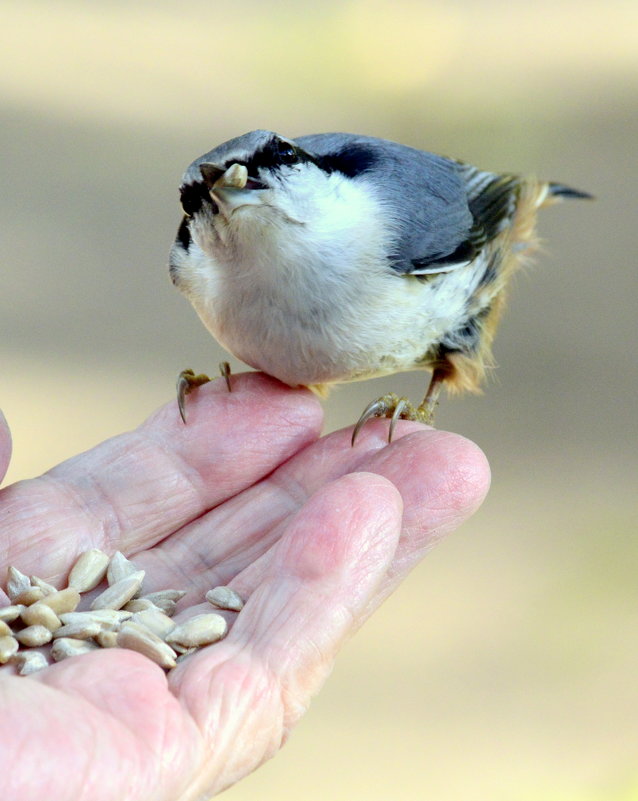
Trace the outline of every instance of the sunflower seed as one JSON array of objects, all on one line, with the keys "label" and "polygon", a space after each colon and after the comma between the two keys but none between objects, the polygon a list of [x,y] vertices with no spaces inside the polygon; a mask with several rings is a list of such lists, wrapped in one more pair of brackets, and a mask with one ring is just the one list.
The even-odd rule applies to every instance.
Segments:
[{"label": "sunflower seed", "polygon": [[103,648],[109,648],[117,646],[117,632],[113,630],[101,630],[95,637],[96,642]]},{"label": "sunflower seed", "polygon": [[26,575],[13,566],[9,566],[7,570],[7,594],[12,602],[13,602],[16,596],[30,588],[31,583],[27,575]]},{"label": "sunflower seed", "polygon": [[177,653],[181,655],[190,653],[198,649],[196,646],[190,646],[182,645],[172,641],[171,646]]},{"label": "sunflower seed", "polygon": [[222,638],[227,633],[227,624],[225,619],[217,613],[203,613],[195,616],[180,624],[167,636],[166,641],[188,647],[201,646],[215,642]]},{"label": "sunflower seed", "polygon": [[166,589],[142,595],[142,597],[150,600],[157,604],[160,601],[165,599],[177,602],[183,598],[187,593],[188,591],[172,589]]},{"label": "sunflower seed", "polygon": [[176,603],[186,595],[186,591],[172,589],[168,589],[142,595],[142,599],[150,600],[153,603],[165,613],[170,616],[175,613]]},{"label": "sunflower seed", "polygon": [[15,654],[11,659],[11,664],[15,664],[18,668],[19,675],[25,676],[47,667],[49,663],[43,653],[38,651],[24,651]]},{"label": "sunflower seed", "polygon": [[16,639],[23,645],[30,647],[39,647],[51,641],[52,637],[52,633],[49,629],[42,625],[36,624],[27,627],[15,634]]},{"label": "sunflower seed", "polygon": [[51,608],[56,614],[72,612],[76,609],[80,601],[80,593],[74,587],[67,587],[66,589],[60,590],[46,596],[40,601]]},{"label": "sunflower seed", "polygon": [[117,635],[117,646],[137,651],[164,668],[173,668],[176,664],[176,652],[159,637],[141,625],[125,622]]},{"label": "sunflower seed", "polygon": [[28,606],[40,600],[45,597],[45,594],[41,588],[36,586],[29,586],[28,588],[17,594],[13,598],[14,602]]},{"label": "sunflower seed", "polygon": [[6,664],[18,650],[19,646],[18,641],[12,636],[0,636],[0,664]]},{"label": "sunflower seed", "polygon": [[219,586],[209,590],[206,594],[206,600],[214,606],[221,609],[226,610],[240,612],[244,605],[244,602],[237,592],[226,586]]},{"label": "sunflower seed", "polygon": [[195,646],[187,649],[183,649],[179,654],[176,661],[179,663],[185,660],[190,655],[198,650]]},{"label": "sunflower seed", "polygon": [[13,604],[0,609],[0,620],[8,623],[12,622],[18,618],[22,612],[24,610],[25,606],[21,604]]},{"label": "sunflower seed", "polygon": [[134,563],[125,557],[120,551],[116,551],[110,560],[106,571],[107,581],[110,586],[118,582],[132,574],[137,572],[138,570]]},{"label": "sunflower seed", "polygon": [[144,626],[159,637],[163,639],[175,628],[176,624],[171,618],[156,608],[143,610],[133,615],[131,622]]},{"label": "sunflower seed", "polygon": [[[177,602],[167,598],[165,599],[160,599],[153,604],[161,611],[168,616],[171,617],[175,614]],[[147,600],[146,596],[143,600]]]},{"label": "sunflower seed", "polygon": [[124,609],[132,613],[137,613],[146,610],[154,610],[161,611],[159,607],[152,602],[144,598],[134,598],[125,605]]},{"label": "sunflower seed", "polygon": [[0,636],[10,636],[12,635],[12,631],[11,629],[5,621],[0,620]]},{"label": "sunflower seed", "polygon": [[80,622],[65,624],[55,631],[53,635],[56,639],[60,637],[68,637],[78,639],[89,639],[96,636],[102,629],[101,623],[94,621],[83,621]]},{"label": "sunflower seed", "polygon": [[46,604],[42,601],[38,602],[25,608],[21,614],[22,621],[28,626],[35,625],[43,625],[51,631],[53,631],[60,627],[61,621],[51,607]]},{"label": "sunflower seed", "polygon": [[146,571],[137,571],[114,583],[93,600],[90,609],[95,610],[108,608],[113,609],[121,609],[140,589]]},{"label": "sunflower seed", "polygon": [[37,576],[33,575],[30,578],[31,584],[32,586],[39,587],[45,595],[57,592],[57,588]]},{"label": "sunflower seed", "polygon": [[58,662],[69,657],[87,653],[99,649],[96,644],[86,640],[80,640],[72,638],[59,638],[54,641],[51,650],[51,655],[54,661]]},{"label": "sunflower seed", "polygon": [[100,624],[104,629],[117,628],[125,620],[131,617],[132,613],[124,610],[106,609],[100,609],[100,610],[63,613],[59,616],[63,624],[69,624],[82,623],[84,624],[96,622]]},{"label": "sunflower seed", "polygon": [[70,572],[68,582],[68,587],[73,587],[80,592],[86,592],[95,588],[104,578],[110,561],[108,555],[99,549],[94,548],[84,552],[77,559]]}]

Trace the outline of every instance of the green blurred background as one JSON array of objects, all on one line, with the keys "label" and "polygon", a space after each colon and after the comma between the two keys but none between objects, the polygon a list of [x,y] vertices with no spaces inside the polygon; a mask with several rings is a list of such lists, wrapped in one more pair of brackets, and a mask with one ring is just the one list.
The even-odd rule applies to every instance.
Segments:
[{"label": "green blurred background", "polygon": [[[177,187],[186,164],[224,139],[260,126],[290,135],[339,129],[381,136],[462,158],[492,170],[531,172],[588,190],[599,200],[548,209],[539,223],[546,246],[535,268],[518,277],[495,347],[499,367],[484,396],[442,401],[437,424],[475,439],[486,452],[493,467],[493,488],[482,510],[458,534],[439,546],[347,648],[330,681],[281,755],[224,796],[229,799],[369,801],[626,801],[638,798],[638,766],[637,319],[636,226],[638,114],[638,6],[633,2],[541,1],[343,2],[86,2],[1,2],[0,65],[3,242],[0,403],[14,432],[14,460],[8,480],[26,477],[135,424],[173,395],[174,377],[185,365],[214,371],[222,353],[166,278],[167,252],[179,220]],[[419,399],[427,377],[416,373],[340,388],[326,403],[327,430],[351,423],[370,399],[391,388]]]}]

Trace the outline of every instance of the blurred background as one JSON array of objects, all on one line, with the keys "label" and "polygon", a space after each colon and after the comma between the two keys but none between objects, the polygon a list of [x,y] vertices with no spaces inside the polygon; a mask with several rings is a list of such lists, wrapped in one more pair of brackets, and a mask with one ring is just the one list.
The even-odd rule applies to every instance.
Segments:
[{"label": "blurred background", "polygon": [[[348,646],[331,679],[281,755],[225,795],[230,800],[407,801],[626,801],[638,798],[637,315],[636,225],[638,113],[638,5],[620,0],[454,1],[220,2],[4,0],[0,65],[3,259],[0,301],[0,402],[14,433],[14,461],[7,481],[28,477],[143,420],[158,405],[172,399],[175,375],[185,366],[214,371],[222,353],[166,277],[167,252],[180,218],[177,187],[190,160],[227,138],[261,126],[289,135],[338,129],[380,136],[461,158],[494,171],[531,172],[590,191],[598,201],[566,204],[544,211],[539,228],[546,245],[535,267],[517,278],[495,348],[499,367],[482,397],[442,400],[437,424],[475,439],[491,459],[494,486],[482,509],[459,533],[437,547],[397,594]],[[326,430],[352,423],[369,400],[391,389],[420,399],[428,377],[417,373],[340,388],[326,403]]]}]

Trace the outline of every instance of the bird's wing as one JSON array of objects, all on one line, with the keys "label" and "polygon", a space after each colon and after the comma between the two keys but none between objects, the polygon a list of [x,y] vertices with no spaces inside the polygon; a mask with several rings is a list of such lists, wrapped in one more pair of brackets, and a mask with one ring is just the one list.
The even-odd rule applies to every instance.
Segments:
[{"label": "bird's wing", "polygon": [[434,259],[428,256],[413,259],[414,269],[412,273],[416,275],[424,275],[451,271],[467,265],[475,259],[486,245],[511,224],[515,214],[520,187],[520,178],[512,175],[498,175],[476,169],[467,165],[459,165],[463,176],[468,207],[473,219],[473,223],[466,236],[450,254]]},{"label": "bird's wing", "polygon": [[454,160],[385,140],[349,134],[336,133],[306,136],[295,140],[308,152],[318,157],[323,167],[340,171],[352,178],[367,182],[385,206],[397,231],[396,243],[391,258],[392,267],[399,273],[425,276],[459,269],[474,260],[484,246],[511,222],[516,208],[519,180],[516,176],[503,176],[483,171]]}]

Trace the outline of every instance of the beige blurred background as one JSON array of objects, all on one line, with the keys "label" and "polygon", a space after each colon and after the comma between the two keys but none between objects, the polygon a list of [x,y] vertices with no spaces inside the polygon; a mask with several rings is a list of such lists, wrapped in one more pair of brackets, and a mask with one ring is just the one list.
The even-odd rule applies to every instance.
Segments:
[{"label": "beige blurred background", "polygon": [[[518,277],[496,347],[499,368],[484,397],[443,400],[437,424],[475,439],[491,459],[494,486],[483,508],[458,534],[438,547],[348,647],[327,686],[280,756],[224,796],[230,800],[330,801],[625,801],[638,798],[638,556],[636,504],[637,278],[638,7],[633,1],[423,2],[368,0],[308,2],[87,2],[19,0],[1,3],[0,64],[3,260],[0,300],[0,403],[14,432],[14,460],[8,480],[24,478],[131,426],[172,397],[175,374],[185,366],[214,370],[222,354],[166,277],[167,251],[178,223],[177,185],[187,163],[223,140],[259,126],[290,135],[339,129],[381,136],[468,160],[491,170],[534,172],[593,192],[596,203],[572,203],[546,211],[539,225],[547,247],[534,269]],[[410,374],[342,388],[326,403],[327,430],[351,423],[368,400],[391,388],[419,398],[426,376]]]}]

